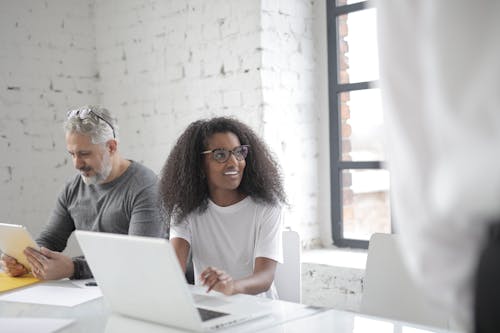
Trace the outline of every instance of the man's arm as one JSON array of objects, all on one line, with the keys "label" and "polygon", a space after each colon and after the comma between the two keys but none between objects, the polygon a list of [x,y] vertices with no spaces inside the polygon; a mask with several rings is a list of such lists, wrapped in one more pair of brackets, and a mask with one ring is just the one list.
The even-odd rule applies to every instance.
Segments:
[{"label": "man's arm", "polygon": [[41,247],[45,247],[53,251],[61,252],[66,248],[68,240],[71,234],[75,229],[75,224],[67,209],[66,191],[66,187],[58,196],[55,207],[44,230],[40,234],[36,240],[37,244]]},{"label": "man's arm", "polygon": [[61,253],[66,247],[68,238],[75,229],[74,223],[67,209],[67,186],[59,195],[54,209],[47,225],[36,240],[37,244],[41,247],[40,251],[28,247],[24,252],[30,264],[33,275],[39,279],[50,280],[73,277],[77,268],[71,258]]},{"label": "man's arm", "polygon": [[73,221],[66,208],[66,189],[60,193],[57,199],[56,205],[47,225],[35,242],[41,247],[40,251],[30,248],[25,249],[24,253],[31,267],[25,267],[13,258],[6,256],[2,256],[2,266],[10,276],[20,276],[27,273],[30,269],[35,277],[45,280],[49,280],[73,277],[76,273],[80,272],[87,277],[92,276],[88,267],[81,267],[73,262],[71,258],[60,253],[65,249],[69,237],[75,228]]},{"label": "man's arm", "polygon": [[[54,210],[46,227],[39,236],[36,241],[41,248],[40,251],[31,248],[27,248],[24,252],[30,264],[33,275],[39,279],[48,280],[54,280],[64,278],[79,278],[92,277],[90,270],[86,264],[81,267],[69,257],[61,253],[66,247],[68,238],[75,229],[74,223],[66,208],[63,191],[59,196]],[[86,275],[79,275],[84,272]]]}]

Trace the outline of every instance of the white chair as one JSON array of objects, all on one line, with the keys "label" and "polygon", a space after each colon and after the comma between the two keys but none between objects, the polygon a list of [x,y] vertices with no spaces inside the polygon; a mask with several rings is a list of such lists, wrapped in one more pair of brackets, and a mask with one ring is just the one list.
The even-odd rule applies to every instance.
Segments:
[{"label": "white chair", "polygon": [[278,264],[275,274],[274,281],[278,294],[280,300],[301,303],[301,247],[299,234],[296,231],[286,230],[283,233],[283,250],[284,260],[283,264]]},{"label": "white chair", "polygon": [[385,234],[373,234],[370,240],[365,275],[361,307],[361,312],[365,314],[384,317],[393,319],[442,328],[448,328],[449,316],[429,302],[414,283],[403,261],[397,242],[397,235]]}]

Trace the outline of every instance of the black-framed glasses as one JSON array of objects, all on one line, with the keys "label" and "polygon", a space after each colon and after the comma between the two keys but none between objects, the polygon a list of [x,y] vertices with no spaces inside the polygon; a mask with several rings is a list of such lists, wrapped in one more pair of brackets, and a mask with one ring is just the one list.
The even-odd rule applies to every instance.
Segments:
[{"label": "black-framed glasses", "polygon": [[223,148],[218,148],[201,152],[201,154],[212,154],[212,158],[216,161],[220,163],[224,163],[227,162],[231,154],[233,154],[238,161],[242,161],[243,160],[247,157],[249,150],[250,145],[243,145],[236,147],[232,150],[228,150]]},{"label": "black-framed glasses", "polygon": [[115,131],[115,130],[112,124],[101,116],[99,115],[91,109],[89,108],[84,108],[86,109],[81,109],[71,110],[67,112],[67,116],[68,120],[70,118],[77,117],[83,120],[91,118],[93,114],[93,116],[101,120],[107,124],[112,130],[114,140],[115,138],[116,140]]}]

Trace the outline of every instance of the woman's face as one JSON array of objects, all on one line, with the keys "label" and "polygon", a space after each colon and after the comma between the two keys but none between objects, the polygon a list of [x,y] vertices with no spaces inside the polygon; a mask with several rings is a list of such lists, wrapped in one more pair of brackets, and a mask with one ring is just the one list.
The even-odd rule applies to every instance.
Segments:
[{"label": "woman's face", "polygon": [[[231,132],[226,132],[222,133],[216,133],[209,137],[207,143],[206,151],[213,151],[205,154],[204,161],[204,169],[208,184],[209,192],[212,196],[216,193],[221,194],[227,191],[235,191],[236,192],[241,182],[246,164],[245,159],[240,156],[241,149],[237,149],[241,144],[237,136]],[[227,152],[231,152],[236,148],[236,157],[234,153],[229,153],[229,157],[226,162],[221,162],[224,156]],[[240,161],[237,157],[241,159]]]}]

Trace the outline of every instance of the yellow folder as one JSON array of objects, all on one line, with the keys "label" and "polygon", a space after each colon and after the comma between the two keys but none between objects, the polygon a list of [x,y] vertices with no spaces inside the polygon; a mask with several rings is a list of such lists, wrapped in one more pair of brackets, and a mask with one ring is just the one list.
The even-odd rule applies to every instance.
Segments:
[{"label": "yellow folder", "polygon": [[27,274],[20,277],[11,277],[6,274],[7,273],[1,272],[0,273],[0,292],[3,292],[11,290],[32,284],[39,282],[40,280],[34,277],[30,274]]}]

